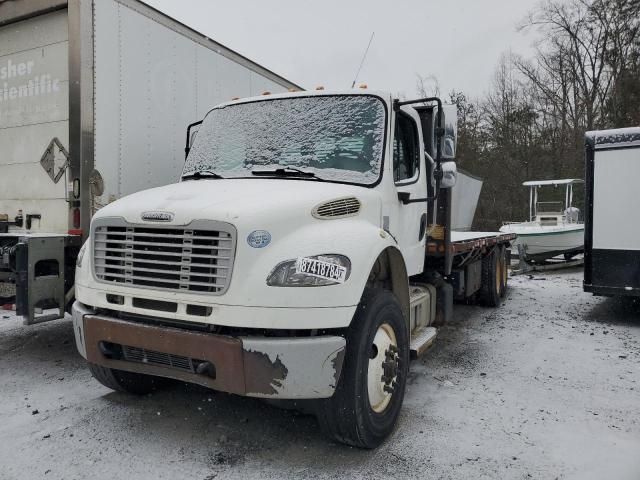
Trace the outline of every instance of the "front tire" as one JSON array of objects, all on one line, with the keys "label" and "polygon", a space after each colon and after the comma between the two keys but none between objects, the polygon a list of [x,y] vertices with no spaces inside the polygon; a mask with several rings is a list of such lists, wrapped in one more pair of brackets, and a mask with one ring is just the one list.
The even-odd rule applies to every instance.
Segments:
[{"label": "front tire", "polygon": [[391,292],[384,290],[367,290],[363,296],[347,334],[346,351],[341,377],[333,397],[317,401],[316,415],[323,432],[336,441],[362,448],[376,448],[393,432],[403,402],[409,365],[409,336],[406,323],[397,299]]},{"label": "front tire", "polygon": [[103,367],[89,362],[89,369],[93,377],[99,382],[106,387],[116,391],[138,395],[144,395],[150,393],[159,389],[166,384],[166,379],[159,377],[137,373],[129,372]]}]

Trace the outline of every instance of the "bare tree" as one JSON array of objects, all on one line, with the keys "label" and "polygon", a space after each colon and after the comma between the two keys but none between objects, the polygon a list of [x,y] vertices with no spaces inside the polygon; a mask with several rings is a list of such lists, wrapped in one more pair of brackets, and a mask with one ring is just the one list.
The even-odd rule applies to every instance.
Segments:
[{"label": "bare tree", "polygon": [[586,130],[603,127],[610,113],[607,105],[615,94],[620,95],[619,89],[614,91],[618,79],[634,70],[634,52],[638,52],[638,37],[640,26],[640,2],[636,0],[570,0],[566,2],[549,0],[529,16],[524,28],[540,27],[545,39],[539,44],[536,58],[531,61],[523,61],[518,65],[521,71],[562,116],[560,120],[581,134]]},{"label": "bare tree", "polygon": [[420,97],[427,97],[440,96],[440,89],[438,79],[433,75],[421,76],[420,74],[416,74],[416,88],[417,92]]},{"label": "bare tree", "polygon": [[[485,181],[476,219],[476,228],[495,229],[502,221],[526,218],[527,192],[520,184],[526,180],[584,176],[584,134],[586,130],[640,125],[640,0],[546,0],[528,16],[522,27],[539,33],[534,56],[525,58],[506,52],[500,60],[489,92],[483,99],[471,100],[461,92],[452,92],[449,97],[458,107],[458,163],[466,169],[483,177]],[[438,83],[433,77],[418,76],[417,91],[426,96],[439,92]]]}]

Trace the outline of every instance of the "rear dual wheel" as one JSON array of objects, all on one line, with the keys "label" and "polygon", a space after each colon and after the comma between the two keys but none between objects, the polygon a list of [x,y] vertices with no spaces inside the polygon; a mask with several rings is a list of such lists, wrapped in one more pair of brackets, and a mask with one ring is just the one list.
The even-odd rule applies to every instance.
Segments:
[{"label": "rear dual wheel", "polygon": [[501,265],[501,288],[500,295],[503,299],[506,294],[508,282],[508,274],[510,259],[510,255],[507,254],[507,249],[505,245],[501,245],[499,248],[500,253]]},{"label": "rear dual wheel", "polygon": [[318,401],[316,411],[317,420],[325,434],[337,441],[362,448],[376,448],[393,431],[403,402],[409,363],[409,340],[407,328],[399,303],[391,292],[384,290],[367,290],[363,296],[347,334],[346,352],[341,376],[334,394],[331,398]]},{"label": "rear dual wheel", "polygon": [[498,307],[506,291],[507,277],[506,253],[504,247],[498,246],[482,259],[481,271],[482,281],[480,291],[480,300],[483,305],[490,307]]}]

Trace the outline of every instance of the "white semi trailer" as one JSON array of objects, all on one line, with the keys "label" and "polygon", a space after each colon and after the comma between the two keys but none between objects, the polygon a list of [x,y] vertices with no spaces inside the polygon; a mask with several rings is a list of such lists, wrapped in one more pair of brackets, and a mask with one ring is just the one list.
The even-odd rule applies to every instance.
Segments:
[{"label": "white semi trailer", "polygon": [[104,205],[133,192],[173,182],[181,173],[184,156],[183,127],[203,116],[211,106],[239,95],[245,96],[299,89],[296,85],[137,0],[0,0],[0,301],[16,298],[17,312],[30,324],[61,317],[73,297],[76,254],[88,234],[91,215]]},{"label": "white semi trailer", "polygon": [[78,256],[73,323],[77,345],[96,379],[112,389],[143,394],[157,387],[160,376],[177,379],[240,395],[301,402],[313,409],[326,434],[339,441],[365,448],[375,447],[391,433],[402,405],[410,358],[422,354],[435,338],[435,325],[450,316],[454,298],[471,299],[496,307],[507,286],[505,250],[514,235],[451,231],[451,188],[454,184],[455,111],[447,124],[439,98],[399,101],[388,94],[354,90],[345,92],[300,92],[250,98],[219,105],[206,114],[192,145],[187,145],[188,156],[179,183],[134,194],[105,206],[93,218],[90,237]]},{"label": "white semi trailer", "polygon": [[585,221],[585,251],[584,290],[595,295],[610,296],[640,296],[640,202],[638,194],[640,179],[640,127],[586,132],[585,192],[586,204]]}]

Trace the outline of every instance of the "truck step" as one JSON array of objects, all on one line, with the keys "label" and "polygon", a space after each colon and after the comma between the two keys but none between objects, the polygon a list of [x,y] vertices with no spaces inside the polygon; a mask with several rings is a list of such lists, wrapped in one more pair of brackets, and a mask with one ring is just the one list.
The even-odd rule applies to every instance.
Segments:
[{"label": "truck step", "polygon": [[410,346],[410,355],[413,360],[423,355],[433,343],[437,335],[437,329],[433,327],[425,327],[412,334]]}]

